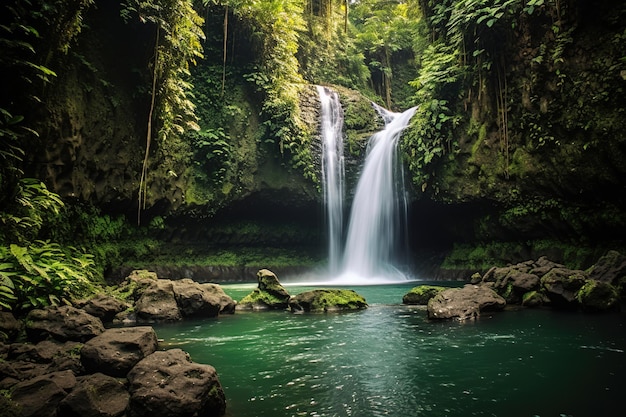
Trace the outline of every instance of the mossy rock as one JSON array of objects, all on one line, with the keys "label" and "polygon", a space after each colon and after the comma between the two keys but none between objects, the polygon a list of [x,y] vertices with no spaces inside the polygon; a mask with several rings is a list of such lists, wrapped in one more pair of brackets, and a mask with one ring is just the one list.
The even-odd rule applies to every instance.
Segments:
[{"label": "mossy rock", "polygon": [[301,293],[292,298],[289,303],[289,307],[292,312],[333,312],[365,309],[368,306],[366,301],[363,297],[352,290],[338,289],[319,289]]},{"label": "mossy rock", "polygon": [[254,291],[246,296],[238,303],[236,308],[240,310],[282,310],[288,307],[291,296],[280,283],[277,277],[272,271],[266,269],[262,269],[257,272],[258,286]]},{"label": "mossy rock", "polygon": [[236,307],[239,310],[282,310],[288,307],[288,297],[287,299],[279,297],[267,291],[263,291],[258,288],[240,300]]},{"label": "mossy rock", "polygon": [[583,310],[592,312],[607,311],[611,311],[617,308],[620,300],[620,294],[616,287],[608,283],[594,280],[588,280],[585,284],[576,294],[576,299],[580,304]]},{"label": "mossy rock", "polygon": [[438,294],[442,291],[446,289],[446,287],[438,286],[425,285],[421,285],[413,288],[407,293],[404,295],[402,300],[403,304],[414,305],[427,305],[429,300]]},{"label": "mossy rock", "polygon": [[529,291],[523,294],[522,299],[522,305],[528,307],[538,307],[550,304],[550,300],[543,292],[532,290],[534,291]]}]

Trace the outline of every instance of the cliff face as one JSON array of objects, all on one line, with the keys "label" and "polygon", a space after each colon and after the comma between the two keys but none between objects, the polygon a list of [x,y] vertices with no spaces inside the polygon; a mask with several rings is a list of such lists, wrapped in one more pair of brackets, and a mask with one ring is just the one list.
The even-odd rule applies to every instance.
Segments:
[{"label": "cliff face", "polygon": [[626,158],[626,66],[625,57],[626,9],[622,2],[561,1],[555,4],[547,1],[541,8],[513,10],[488,26],[481,20],[466,33],[467,73],[462,80],[447,87],[453,89],[446,117],[455,118],[456,125],[450,128],[449,152],[421,171],[429,173],[428,181],[417,181],[414,230],[418,246],[429,247],[429,242],[418,237],[420,227],[437,231],[438,240],[443,246],[457,244],[457,259],[449,259],[451,266],[474,262],[471,257],[505,261],[516,261],[549,251],[556,259],[589,263],[613,245],[622,246],[626,225]]},{"label": "cliff face", "polygon": [[[558,262],[567,257],[564,250],[547,241],[565,242],[571,246],[597,247],[597,251],[622,244],[626,226],[626,117],[626,9],[620,2],[565,1],[558,9],[546,6],[534,12],[519,11],[514,24],[494,25],[492,49],[475,54],[491,53],[490,67],[485,63],[462,81],[448,84],[450,117],[456,121],[442,128],[452,139],[441,156],[415,168],[419,153],[407,153],[405,161],[412,169],[414,184],[410,233],[416,257],[457,249],[446,262],[455,268],[472,258],[484,263],[523,260],[542,252]],[[301,85],[298,114],[302,130],[297,160],[270,133],[280,129],[261,117],[264,98],[250,80],[255,42],[239,39],[228,62],[225,89],[221,88],[222,64],[211,48],[192,71],[200,131],[153,145],[149,156],[145,221],[162,216],[167,220],[159,238],[165,241],[206,241],[261,245],[318,241],[321,219],[319,183],[318,101],[313,86]],[[150,62],[154,39],[148,28],[125,24],[119,17],[119,6],[108,2],[88,11],[78,45],[65,57],[64,70],[46,92],[46,107],[40,123],[41,141],[29,154],[27,174],[43,178],[54,192],[95,204],[110,213],[121,213],[135,219],[149,111]],[[366,138],[380,126],[368,100],[358,93],[337,86],[345,110],[349,181],[355,181]],[[256,232],[216,230],[218,224],[243,221],[264,222],[271,221]],[[266,234],[286,218],[298,233]],[[591,262],[598,258],[588,252]]]}]

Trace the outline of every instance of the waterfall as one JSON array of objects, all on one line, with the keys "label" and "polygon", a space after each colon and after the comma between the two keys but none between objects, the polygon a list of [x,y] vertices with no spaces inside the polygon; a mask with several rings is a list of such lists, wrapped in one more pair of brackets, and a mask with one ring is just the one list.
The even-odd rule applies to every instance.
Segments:
[{"label": "waterfall", "polygon": [[325,87],[317,86],[317,89],[321,104],[322,169],[322,182],[329,247],[329,273],[335,273],[339,272],[342,251],[343,218],[344,182],[343,137],[343,111],[337,93]]},{"label": "waterfall", "polygon": [[400,249],[399,244],[405,235],[400,236],[401,229],[406,227],[400,223],[406,213],[406,196],[401,168],[397,162],[397,142],[416,110],[416,106],[401,113],[394,113],[375,106],[385,123],[384,129],[372,136],[369,141],[366,157],[358,183],[352,205],[343,260],[343,273],[334,281],[344,283],[362,284],[367,283],[381,283],[407,279],[398,269],[393,266],[394,256]]}]

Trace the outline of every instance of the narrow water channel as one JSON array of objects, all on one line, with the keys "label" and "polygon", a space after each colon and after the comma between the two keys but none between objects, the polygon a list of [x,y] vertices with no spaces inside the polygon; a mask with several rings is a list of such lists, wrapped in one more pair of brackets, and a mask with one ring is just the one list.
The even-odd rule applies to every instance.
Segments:
[{"label": "narrow water channel", "polygon": [[[192,360],[213,365],[217,370],[227,398],[227,415],[236,417],[339,416],[423,416],[584,417],[613,416],[617,410],[623,411],[623,398],[626,391],[626,319],[624,314],[592,315],[579,313],[524,309],[490,314],[474,322],[429,322],[423,308],[401,305],[401,297],[413,284],[352,287],[367,299],[370,306],[365,311],[337,314],[293,314],[285,312],[242,312],[213,319],[155,326],[159,338],[164,339],[163,348],[179,347],[190,353]],[[222,286],[228,294],[238,300],[254,287]],[[292,295],[302,291],[304,287],[287,287]]]}]

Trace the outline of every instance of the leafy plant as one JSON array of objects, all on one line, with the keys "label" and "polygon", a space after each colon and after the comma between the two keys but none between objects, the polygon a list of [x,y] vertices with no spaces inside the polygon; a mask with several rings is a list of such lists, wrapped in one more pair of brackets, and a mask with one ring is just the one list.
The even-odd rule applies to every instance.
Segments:
[{"label": "leafy plant", "polygon": [[71,254],[66,253],[58,244],[45,241],[36,241],[26,246],[11,244],[0,248],[0,304],[3,308],[10,309],[27,310],[65,303],[69,304],[73,298],[84,296],[94,290],[94,263],[91,255],[79,252],[74,248],[66,248]]}]

